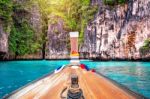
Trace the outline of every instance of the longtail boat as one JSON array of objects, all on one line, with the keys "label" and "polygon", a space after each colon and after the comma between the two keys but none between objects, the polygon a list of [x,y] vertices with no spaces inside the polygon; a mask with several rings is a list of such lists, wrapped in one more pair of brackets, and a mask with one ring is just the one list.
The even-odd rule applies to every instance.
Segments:
[{"label": "longtail boat", "polygon": [[[8,99],[143,99],[144,97],[129,90],[125,88],[110,80],[104,76],[95,72],[91,71],[92,70],[87,71],[87,69],[83,69],[81,66],[70,65],[66,66],[60,71],[56,73],[55,72],[41,79],[22,88],[3,98]],[[75,97],[79,96],[81,98],[66,98],[70,96],[71,97],[73,97],[73,93],[80,94]],[[69,91],[71,91],[71,94],[69,94]]]},{"label": "longtail boat", "polygon": [[58,68],[52,73],[44,77],[25,86],[19,89],[4,97],[4,99],[141,99],[145,98],[143,96],[138,94],[119,84],[114,81],[113,81],[108,78],[97,72],[93,69],[89,69],[88,66],[84,65],[85,64],[80,64],[78,50],[78,43],[77,45],[78,39],[77,40],[78,34],[79,33],[75,32],[71,32],[70,34],[71,38],[71,60],[70,64],[66,65],[64,65]]}]

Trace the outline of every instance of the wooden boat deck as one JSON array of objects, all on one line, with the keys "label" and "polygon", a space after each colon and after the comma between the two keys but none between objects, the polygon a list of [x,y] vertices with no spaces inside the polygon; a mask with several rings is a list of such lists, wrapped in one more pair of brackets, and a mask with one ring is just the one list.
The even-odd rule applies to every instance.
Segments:
[{"label": "wooden boat deck", "polygon": [[60,72],[56,74],[53,74],[34,83],[20,90],[8,97],[10,99],[61,99],[60,96],[61,93],[64,88],[69,86],[71,81],[70,80],[70,75],[75,74],[77,74],[79,78],[79,85],[82,90],[83,90],[83,94],[85,99],[141,99],[142,97],[136,94],[134,94],[131,92],[126,91],[123,89],[117,86],[104,77],[90,71],[82,70],[84,69],[78,68],[67,67]]}]

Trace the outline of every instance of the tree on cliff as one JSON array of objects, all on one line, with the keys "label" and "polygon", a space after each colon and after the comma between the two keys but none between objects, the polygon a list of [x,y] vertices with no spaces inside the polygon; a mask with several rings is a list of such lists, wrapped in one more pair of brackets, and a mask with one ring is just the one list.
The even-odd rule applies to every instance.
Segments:
[{"label": "tree on cliff", "polygon": [[103,0],[106,5],[114,5],[123,4],[127,2],[127,0]]},{"label": "tree on cliff", "polygon": [[[4,29],[10,33],[9,38],[9,52],[14,56],[21,56],[30,54],[34,54],[41,51],[38,51],[43,49],[43,54],[45,51],[45,46],[47,35],[48,24],[53,24],[58,22],[58,17],[62,19],[64,21],[64,25],[63,28],[67,31],[79,31],[80,33],[80,43],[81,41],[82,43],[83,39],[84,30],[89,21],[93,19],[94,15],[97,11],[97,5],[90,5],[90,0],[26,0],[1,0],[0,3],[0,20],[2,20],[5,24],[4,23],[6,29]],[[32,25],[30,21],[30,19],[33,13],[29,10],[35,6],[33,5],[38,5],[38,9],[40,9],[40,13],[42,22],[41,24],[42,30],[42,35],[38,36],[39,39],[37,40],[35,34],[36,36],[36,31],[34,30]],[[50,16],[54,16],[53,20]],[[44,53],[43,56],[45,56]]]},{"label": "tree on cliff", "polygon": [[149,55],[150,51],[150,38],[146,40],[145,40],[144,44],[140,49],[141,56],[144,56]]},{"label": "tree on cliff", "polygon": [[32,25],[30,19],[32,14],[31,7],[32,9],[34,4],[35,6],[35,3],[31,0],[25,1],[27,0],[0,0],[0,20],[3,25],[4,29],[5,32],[9,34],[9,53],[14,56],[16,56],[28,54],[33,54],[37,52],[41,52],[39,50],[41,49],[42,41],[43,40],[40,40],[41,37],[37,37],[40,39],[37,39],[36,36],[37,35]]}]

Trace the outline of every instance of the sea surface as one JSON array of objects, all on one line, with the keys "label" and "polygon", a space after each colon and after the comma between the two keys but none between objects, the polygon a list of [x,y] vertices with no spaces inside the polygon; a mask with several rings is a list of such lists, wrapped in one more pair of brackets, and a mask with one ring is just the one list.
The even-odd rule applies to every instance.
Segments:
[{"label": "sea surface", "polygon": [[[11,61],[5,62],[7,61],[1,61],[0,64],[0,99],[4,96],[21,87],[50,73],[51,73],[57,68],[62,65],[69,64],[69,60],[58,60],[52,61],[44,60],[41,60],[37,61]],[[150,98],[150,62],[135,62],[121,61],[117,61],[99,62],[95,62],[88,60],[82,60],[81,63],[83,63],[92,68],[96,69],[96,71],[101,73],[111,79],[127,87],[131,90],[141,94],[145,96],[146,97]]]}]

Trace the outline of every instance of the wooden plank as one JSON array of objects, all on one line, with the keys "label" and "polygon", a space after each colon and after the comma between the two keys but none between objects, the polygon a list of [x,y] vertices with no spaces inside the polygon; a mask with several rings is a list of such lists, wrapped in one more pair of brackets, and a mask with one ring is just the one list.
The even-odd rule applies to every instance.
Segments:
[{"label": "wooden plank", "polygon": [[[102,76],[99,75],[95,73],[93,73],[89,71],[83,70],[80,68],[73,69],[72,67],[67,67],[59,73],[55,74],[54,74],[50,76],[37,86],[28,91],[20,96],[19,95],[19,99],[60,99],[60,95],[63,89],[70,86],[70,77],[73,73],[74,74],[78,75],[79,79],[79,86],[83,91],[83,92],[85,99],[137,99],[137,97],[132,94],[131,94],[120,88]],[[20,90],[23,92],[24,89]],[[15,99],[15,97],[12,98]],[[16,97],[18,98],[17,95]],[[66,91],[65,93],[67,93]],[[15,96],[14,94],[13,96]],[[11,99],[11,97],[9,98]]]},{"label": "wooden plank", "polygon": [[[95,99],[103,98],[106,99],[135,99],[134,97],[128,94],[124,91],[114,85],[106,80],[105,78],[101,77],[99,77],[95,74],[91,72],[84,71],[84,74],[80,69],[80,72],[82,76],[86,81],[88,89],[90,89],[90,93],[91,93],[92,93],[92,97],[94,97],[94,98]],[[93,98],[87,98],[88,99],[93,99]],[[89,93],[84,94],[86,95],[89,94]],[[84,86],[80,87],[83,88],[84,88]],[[82,79],[81,82],[82,84]]]}]

